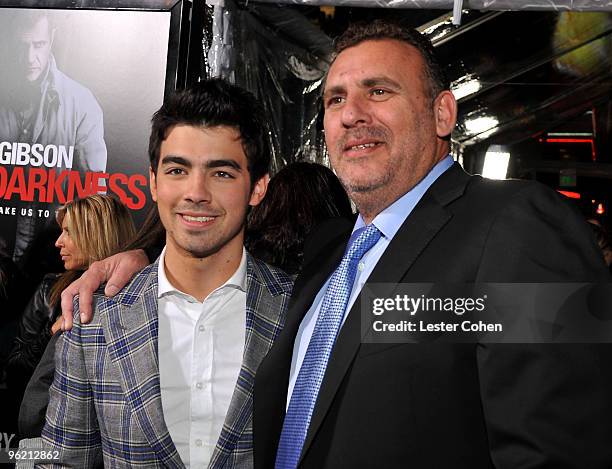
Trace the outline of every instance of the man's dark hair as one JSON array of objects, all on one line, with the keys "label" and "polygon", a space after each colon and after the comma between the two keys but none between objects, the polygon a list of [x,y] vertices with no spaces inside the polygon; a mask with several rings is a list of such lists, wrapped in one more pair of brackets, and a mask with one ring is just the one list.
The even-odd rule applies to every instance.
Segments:
[{"label": "man's dark hair", "polygon": [[228,83],[220,79],[209,79],[172,94],[152,117],[152,128],[149,143],[149,157],[152,170],[156,172],[159,161],[161,144],[175,125],[187,125],[206,128],[225,126],[235,129],[239,132],[243,148],[246,156],[252,185],[269,171],[271,149],[267,125],[264,119],[264,111],[253,95],[240,87]]},{"label": "man's dark hair", "polygon": [[427,38],[412,28],[406,26],[397,21],[385,19],[379,19],[369,22],[357,22],[350,25],[346,31],[335,40],[334,47],[336,55],[348,48],[355,46],[365,41],[372,40],[392,39],[403,42],[415,48],[420,54],[424,62],[425,82],[428,86],[429,95],[433,101],[441,91],[450,89],[450,83],[436,56],[433,46]]},{"label": "man's dark hair", "polygon": [[55,25],[51,16],[47,10],[35,9],[30,9],[26,10],[17,10],[11,15],[7,16],[8,21],[4,23],[9,25],[9,30],[12,37],[19,33],[32,29],[43,19],[47,21],[50,36],[55,26]]}]

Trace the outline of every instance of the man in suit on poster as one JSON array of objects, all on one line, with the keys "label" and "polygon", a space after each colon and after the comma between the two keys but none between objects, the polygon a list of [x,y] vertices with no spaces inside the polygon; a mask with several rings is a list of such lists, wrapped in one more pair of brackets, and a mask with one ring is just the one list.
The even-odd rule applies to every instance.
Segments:
[{"label": "man in suit on poster", "polygon": [[293,281],[287,274],[250,256],[243,247],[244,227],[248,207],[259,204],[267,189],[270,150],[263,116],[251,94],[220,80],[208,80],[173,95],[153,117],[149,149],[151,189],[165,232],[165,247],[157,260],[139,272],[113,299],[95,293],[93,320],[88,324],[78,323],[58,341],[56,348],[56,368],[42,437],[52,450],[59,450],[60,464],[73,467],[147,467],[169,467],[252,468],[252,393],[255,371],[282,327]]},{"label": "man in suit on poster", "polygon": [[323,98],[325,137],[332,165],[360,212],[356,223],[334,222],[323,228],[305,256],[303,271],[296,283],[285,327],[257,372],[254,402],[255,465],[257,469],[416,468],[612,468],[612,407],[611,348],[606,345],[467,344],[447,343],[389,344],[361,343],[361,288],[372,283],[593,282],[610,280],[584,222],[558,194],[536,183],[521,181],[489,181],[465,173],[449,155],[449,138],[456,121],[456,104],[429,42],[417,33],[390,22],[377,21],[350,27],[336,42],[337,54],[327,74]]}]

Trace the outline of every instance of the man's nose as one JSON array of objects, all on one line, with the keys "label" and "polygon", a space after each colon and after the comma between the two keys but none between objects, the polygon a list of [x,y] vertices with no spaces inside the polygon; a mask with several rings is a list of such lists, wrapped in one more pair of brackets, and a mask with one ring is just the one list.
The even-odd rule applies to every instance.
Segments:
[{"label": "man's nose", "polygon": [[37,56],[33,45],[30,45],[28,48],[28,62],[30,65],[35,63],[37,59]]},{"label": "man's nose", "polygon": [[195,203],[207,202],[211,201],[210,182],[208,179],[207,174],[196,171],[194,170],[186,182],[185,180],[186,186],[185,199]]},{"label": "man's nose", "polygon": [[344,127],[348,128],[356,126],[369,124],[371,122],[370,109],[367,100],[360,97],[354,96],[347,99],[342,109],[342,123]]}]

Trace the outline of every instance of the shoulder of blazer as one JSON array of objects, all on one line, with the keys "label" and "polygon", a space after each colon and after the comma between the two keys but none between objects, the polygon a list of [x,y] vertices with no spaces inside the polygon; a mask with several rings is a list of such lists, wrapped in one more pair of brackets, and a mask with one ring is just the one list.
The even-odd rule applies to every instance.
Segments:
[{"label": "shoulder of blazer", "polygon": [[147,266],[137,273],[134,276],[123,289],[113,297],[105,297],[104,292],[105,284],[101,285],[94,294],[94,300],[99,300],[103,299],[112,303],[130,306],[139,298],[140,298],[145,290],[153,286],[157,287],[158,281],[157,279],[158,259],[155,262]]},{"label": "shoulder of blazer", "polygon": [[282,294],[290,295],[292,290],[294,281],[293,277],[286,273],[281,269],[270,265],[258,259],[247,253],[247,276],[249,280],[252,280],[266,287],[272,296],[276,296]]},{"label": "shoulder of blazer", "polygon": [[549,187],[537,181],[512,179],[504,180],[492,180],[484,178],[480,176],[471,176],[469,183],[466,189],[466,195],[469,195],[470,205],[473,205],[475,211],[496,207],[499,209],[515,204],[519,205],[529,203],[544,204],[552,209],[556,206],[575,211],[574,208],[565,197]]},{"label": "shoulder of blazer", "polygon": [[[447,205],[456,200],[468,201],[475,211],[496,207],[500,208],[508,204],[530,199],[547,200],[554,203],[567,203],[562,196],[550,188],[536,181],[515,179],[499,180],[488,179],[478,175],[471,175],[463,170],[459,164],[455,163],[452,167],[440,176],[432,185],[427,193],[443,205]],[[459,198],[464,195],[467,198]]]}]

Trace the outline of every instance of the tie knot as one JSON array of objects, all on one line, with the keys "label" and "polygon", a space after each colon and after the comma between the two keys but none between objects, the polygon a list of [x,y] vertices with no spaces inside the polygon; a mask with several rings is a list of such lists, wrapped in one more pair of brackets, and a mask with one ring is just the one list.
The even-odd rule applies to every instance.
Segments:
[{"label": "tie knot", "polygon": [[371,224],[356,230],[349,241],[344,257],[351,259],[359,259],[371,248],[378,242],[382,235],[379,229],[375,225]]}]

